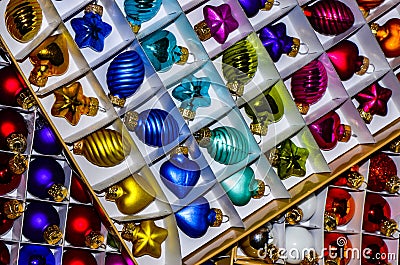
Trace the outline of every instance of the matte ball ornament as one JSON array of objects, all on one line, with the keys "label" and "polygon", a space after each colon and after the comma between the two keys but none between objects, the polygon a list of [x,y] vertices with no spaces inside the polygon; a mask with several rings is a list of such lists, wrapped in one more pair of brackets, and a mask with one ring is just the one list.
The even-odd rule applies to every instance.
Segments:
[{"label": "matte ball ornament", "polygon": [[339,77],[342,81],[346,81],[350,79],[354,74],[361,75],[365,74],[367,72],[369,65],[369,60],[367,57],[359,55],[359,50],[356,44],[348,40],[343,40],[337,44],[333,47],[328,50],[327,53]]},{"label": "matte ball ornament", "polygon": [[291,91],[295,102],[301,114],[305,115],[309,112],[310,105],[317,103],[324,95],[328,85],[328,77],[326,69],[322,62],[318,60],[314,60],[294,73],[291,78]]},{"label": "matte ball ornament", "polygon": [[390,257],[388,248],[384,240],[378,236],[364,235],[362,237],[362,242],[361,249],[365,250],[363,255],[362,256],[361,260],[361,264],[370,265],[391,265],[388,261],[388,257]]},{"label": "matte ball ornament", "polygon": [[313,193],[310,195],[301,202],[294,207],[285,214],[285,221],[290,224],[292,225],[307,221],[311,219],[314,215],[316,211],[317,207],[317,199],[316,195]]},{"label": "matte ball ornament", "polygon": [[155,108],[153,109],[145,110],[140,113],[134,111],[130,111],[125,114],[124,121],[125,124],[130,131],[134,131],[139,139],[140,140],[147,145],[154,147],[162,147],[170,144],[178,139],[180,131],[179,126],[173,115],[164,110]]},{"label": "matte ball ornament", "polygon": [[327,151],[332,149],[336,147],[338,141],[343,142],[349,142],[351,135],[351,127],[348,125],[341,124],[340,116],[334,111],[330,112],[308,126],[313,136],[321,150]]},{"label": "matte ball ornament", "polygon": [[60,142],[57,138],[54,131],[50,126],[43,118],[36,119],[36,128],[34,134],[33,145],[33,149],[37,152],[41,154],[48,155],[60,155],[62,151],[62,146]]},{"label": "matte ball ornament", "polygon": [[34,50],[30,53],[29,57],[30,61],[34,67],[30,74],[29,78],[29,82],[34,85],[40,87],[44,87],[47,82],[49,77],[54,76],[59,76],[63,74],[68,70],[69,64],[69,53],[67,45],[67,41],[66,37],[62,34],[57,34],[49,37],[45,40]]},{"label": "matte ball ornament", "polygon": [[13,155],[6,153],[0,153],[0,195],[4,195],[13,191],[19,187],[22,177],[22,173],[27,169],[28,163],[26,157],[19,154]]},{"label": "matte ball ornament", "polygon": [[61,240],[63,236],[60,227],[60,218],[57,211],[52,204],[48,203],[49,202],[31,201],[27,206],[25,210],[23,222],[22,234],[29,240],[36,243],[45,243],[53,245],[57,244]]},{"label": "matte ball ornament", "polygon": [[376,232],[378,231],[382,234],[386,236],[392,236],[396,232],[398,228],[398,224],[395,220],[391,219],[391,208],[388,202],[381,195],[373,193],[367,193],[364,206],[363,229],[368,232]]},{"label": "matte ball ornament", "polygon": [[337,226],[345,225],[350,222],[353,217],[355,213],[355,209],[356,207],[354,199],[351,194],[347,191],[343,189],[339,188],[329,188],[326,200],[324,218],[324,222],[325,230],[330,231],[336,229]]},{"label": "matte ball ornament", "polygon": [[131,147],[128,141],[122,137],[121,133],[112,129],[101,129],[74,143],[73,148],[73,153],[77,155],[83,155],[87,160],[95,165],[102,167],[112,167],[117,165],[124,161],[126,156],[130,154]]},{"label": "matte ball ornament", "polygon": [[385,0],[356,0],[362,13],[363,13],[364,17],[367,17],[369,14],[370,10],[375,8],[381,5]]},{"label": "matte ball ornament", "polygon": [[64,186],[65,182],[65,175],[64,171],[62,167],[54,158],[50,157],[41,156],[34,159],[30,162],[28,174],[27,189],[29,193],[41,199],[46,199],[50,198],[55,201],[59,202],[63,201],[66,197],[68,193],[68,189]]},{"label": "matte ball ornament", "polygon": [[9,265],[10,263],[10,255],[9,251],[7,247],[2,240],[1,242],[0,240],[0,265]]},{"label": "matte ball ornament", "polygon": [[199,165],[194,161],[189,159],[189,155],[188,148],[184,146],[180,146],[171,151],[171,155],[170,159],[164,162],[161,166],[159,171],[162,181],[168,189],[174,193],[179,199],[186,197],[197,183],[200,177],[201,171]]},{"label": "matte ball ornament", "polygon": [[324,232],[324,249],[325,247],[324,254],[325,264],[346,265],[350,262],[351,256],[349,255],[349,251],[352,247],[351,241],[349,239],[345,234],[339,233],[328,233]]},{"label": "matte ball ornament", "polygon": [[313,236],[306,228],[295,226],[290,226],[285,228],[285,249],[292,250],[296,249],[298,251],[295,253],[300,253],[300,255],[290,255],[286,260],[287,263],[294,264],[316,264],[317,260],[315,249],[315,241]]},{"label": "matte ball ornament", "polygon": [[387,21],[381,26],[376,23],[371,23],[371,29],[383,51],[386,57],[391,58],[400,56],[400,18],[392,18]]},{"label": "matte ball ornament", "polygon": [[27,146],[27,141],[26,139],[28,135],[28,128],[27,122],[21,114],[13,109],[8,108],[6,109],[0,110],[0,149],[21,153],[25,151]]},{"label": "matte ball ornament", "polygon": [[307,6],[303,8],[304,13],[314,30],[324,35],[338,35],[345,32],[353,26],[354,22],[354,16],[351,10],[347,5],[340,1],[334,0],[321,0],[310,6]]},{"label": "matte ball ornament", "polygon": [[77,174],[73,172],[71,177],[70,192],[70,196],[75,200],[82,203],[92,203],[92,198],[85,185],[78,175]]},{"label": "matte ball ornament", "polygon": [[68,209],[66,225],[65,236],[65,240],[74,246],[81,247],[89,247],[93,249],[99,248],[104,242],[104,236],[100,233],[101,229],[101,221],[98,215],[93,206],[81,205],[74,205]]},{"label": "matte ball ornament", "polygon": [[136,51],[132,50],[128,50],[121,53],[114,58],[111,62],[107,70],[106,79],[108,88],[110,92],[109,97],[112,103],[117,106],[122,107],[124,106],[126,99],[136,93],[144,81],[145,71],[144,63],[141,57]]},{"label": "matte ball ornament", "polygon": [[243,206],[249,203],[251,198],[258,199],[264,197],[265,187],[265,183],[261,180],[255,178],[253,169],[248,166],[243,169],[232,175],[221,182],[220,183],[222,187],[225,191],[227,195],[234,205],[239,206]]},{"label": "matte ball ornament", "polygon": [[300,47],[300,41],[298,38],[292,37],[286,35],[286,25],[281,22],[274,25],[268,25],[262,28],[260,31],[259,37],[263,45],[269,54],[272,60],[276,63],[281,58],[282,54],[286,54],[290,57],[294,57],[298,54]]},{"label": "matte ball ornament", "polygon": [[141,211],[147,207],[155,198],[156,194],[153,188],[143,177],[138,174],[135,174],[128,177],[114,185],[108,188],[106,192],[105,199],[109,201],[115,202],[118,209],[121,213],[128,215],[132,215],[137,213]]},{"label": "matte ball ornament", "polygon": [[223,127],[218,127],[211,130],[207,127],[201,129],[193,134],[196,140],[200,146],[206,148],[211,157],[216,161],[222,164],[226,165],[230,165],[238,163],[243,160],[248,156],[249,152],[249,139],[241,132],[235,128],[227,126],[221,126]]},{"label": "matte ball ornament", "polygon": [[226,41],[230,33],[237,29],[240,25],[233,15],[231,8],[228,4],[221,4],[223,5],[215,6],[207,5],[203,7],[203,12],[204,20],[198,23],[194,26],[194,30],[198,36],[201,41],[206,41],[212,37],[220,44],[224,44]]},{"label": "matte ball ornament", "polygon": [[172,32],[165,30],[158,30],[145,37],[141,40],[141,44],[143,49],[154,68],[158,72],[165,72],[169,70],[174,64],[182,65],[186,63],[189,56],[189,52],[187,48],[182,46],[177,46],[177,42],[176,38]]},{"label": "matte ball ornament", "polygon": [[245,13],[248,18],[251,18],[255,16],[259,13],[260,10],[265,11],[269,11],[273,6],[275,1],[273,0],[259,0],[255,1],[251,0],[239,0],[239,3],[243,9]]},{"label": "matte ball ornament", "polygon": [[12,37],[16,40],[20,42],[25,43],[31,41],[39,33],[41,26],[43,18],[42,10],[37,0],[28,0],[22,2],[18,0],[10,0],[6,8],[4,17],[7,30]]},{"label": "matte ball ornament", "polygon": [[67,249],[63,254],[62,260],[62,264],[65,265],[96,265],[98,264],[95,258],[91,252],[85,250],[77,249]]},{"label": "matte ball ornament", "polygon": [[244,91],[244,86],[252,80],[256,73],[258,66],[258,57],[257,52],[251,42],[246,39],[243,39],[227,49],[223,52],[222,59],[222,70],[225,80],[227,80],[227,87],[233,95],[242,96]]},{"label": "matte ball ornament", "polygon": [[14,222],[14,220],[21,216],[23,212],[24,209],[22,203],[17,200],[13,199],[0,198],[0,235],[2,235],[9,231],[13,226]]},{"label": "matte ball ornament", "polygon": [[182,232],[191,238],[199,238],[205,235],[209,227],[218,227],[221,225],[223,216],[221,210],[216,208],[210,208],[209,202],[203,197],[200,197],[194,201],[177,212],[175,214],[176,221],[178,226]]},{"label": "matte ball ornament", "polygon": [[359,111],[360,115],[367,124],[370,124],[372,120],[374,115],[386,116],[388,111],[388,107],[387,105],[392,95],[392,91],[389,89],[382,86],[377,82],[375,82],[361,91],[354,97],[359,103],[357,110]]},{"label": "matte ball ornament", "polygon": [[397,174],[397,169],[396,165],[392,159],[388,155],[384,153],[377,153],[370,158],[369,168],[369,172],[367,188],[372,191],[381,192],[385,191],[389,193],[393,194],[398,192],[400,188],[400,180]]},{"label": "matte ball ornament", "polygon": [[126,15],[126,19],[127,19],[134,33],[137,34],[141,28],[141,24],[150,20],[159,12],[163,0],[124,0],[124,11]]},{"label": "matte ball ornament", "polygon": [[358,172],[359,168],[357,165],[352,167],[344,173],[342,174],[338,177],[336,179],[333,183],[333,185],[340,186],[346,186],[355,189],[359,189],[364,182],[365,180],[364,176],[362,175]]},{"label": "matte ball ornament", "polygon": [[56,265],[56,261],[53,253],[49,247],[40,245],[25,245],[19,250],[19,254],[18,263],[20,265]]}]

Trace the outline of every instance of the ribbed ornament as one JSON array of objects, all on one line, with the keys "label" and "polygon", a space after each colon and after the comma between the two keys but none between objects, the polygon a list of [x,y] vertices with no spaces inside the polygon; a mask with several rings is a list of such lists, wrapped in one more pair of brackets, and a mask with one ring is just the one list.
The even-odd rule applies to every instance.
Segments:
[{"label": "ribbed ornament", "polygon": [[133,29],[134,33],[138,33],[142,23],[151,20],[158,12],[162,4],[162,0],[124,0],[124,10],[128,21]]}]

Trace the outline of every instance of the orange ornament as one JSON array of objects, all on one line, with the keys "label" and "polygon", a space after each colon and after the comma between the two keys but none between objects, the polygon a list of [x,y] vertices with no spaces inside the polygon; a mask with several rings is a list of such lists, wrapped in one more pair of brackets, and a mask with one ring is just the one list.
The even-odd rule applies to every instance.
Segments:
[{"label": "orange ornament", "polygon": [[376,23],[371,24],[371,29],[373,33],[376,37],[386,57],[391,58],[400,56],[400,18],[390,18],[385,24],[381,26]]}]

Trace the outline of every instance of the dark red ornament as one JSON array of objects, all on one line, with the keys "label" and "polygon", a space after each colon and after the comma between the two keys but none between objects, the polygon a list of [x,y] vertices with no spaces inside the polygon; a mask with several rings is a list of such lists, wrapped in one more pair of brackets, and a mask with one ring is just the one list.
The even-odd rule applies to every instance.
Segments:
[{"label": "dark red ornament", "polygon": [[0,235],[2,235],[9,231],[13,226],[14,220],[20,216],[21,216],[22,212],[23,212],[23,208],[22,204],[18,201],[4,198],[0,198]]},{"label": "dark red ornament", "polygon": [[0,111],[0,149],[21,152],[25,151],[26,147],[26,138],[28,134],[27,124],[23,116],[18,112],[12,109],[4,109]]},{"label": "dark red ornament", "polygon": [[329,231],[334,229],[338,226],[344,225],[350,222],[354,215],[356,206],[353,198],[349,192],[343,189],[339,188],[330,188],[327,195],[325,209],[325,229]]},{"label": "dark red ornament", "polygon": [[79,176],[78,176],[74,173],[72,173],[70,191],[70,196],[75,200],[82,203],[92,203],[92,199],[83,182],[80,178]]},{"label": "dark red ornament", "polygon": [[351,257],[350,256],[348,250],[352,248],[351,242],[345,234],[339,233],[328,233],[324,232],[324,258],[325,264],[345,265],[349,263]]},{"label": "dark red ornament", "polygon": [[363,229],[368,232],[373,232],[380,231],[383,235],[388,236],[392,236],[397,229],[397,224],[395,220],[391,219],[391,209],[388,203],[381,195],[373,193],[368,193],[366,197],[364,208],[363,225]]},{"label": "dark red ornament", "polygon": [[382,153],[379,153],[370,158],[369,171],[368,183],[367,188],[370,190],[378,192],[386,191],[390,193],[395,193],[399,191],[400,185],[400,180],[397,176],[397,169],[396,165],[392,159],[386,154]]},{"label": "dark red ornament", "polygon": [[97,265],[97,262],[94,256],[88,251],[77,249],[69,249],[63,253],[62,262],[63,265]]},{"label": "dark red ornament", "polygon": [[362,245],[361,249],[363,250],[361,255],[362,259],[361,260],[361,264],[366,265],[370,264],[373,265],[388,265],[388,248],[386,244],[383,240],[382,238],[376,236],[364,235],[363,234],[362,241]]},{"label": "dark red ornament", "polygon": [[0,153],[0,195],[3,195],[11,192],[15,190],[20,184],[22,178],[22,174],[17,174],[12,170],[12,166],[10,168],[10,164],[13,165],[12,160],[13,162],[14,155],[6,153]]},{"label": "dark red ornament", "polygon": [[7,247],[2,240],[1,242],[0,240],[0,265],[9,265],[10,263],[10,255],[9,251]]}]

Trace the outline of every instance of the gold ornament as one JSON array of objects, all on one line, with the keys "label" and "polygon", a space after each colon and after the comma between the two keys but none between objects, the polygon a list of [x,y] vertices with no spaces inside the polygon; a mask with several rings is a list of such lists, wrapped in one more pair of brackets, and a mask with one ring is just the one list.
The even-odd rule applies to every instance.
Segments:
[{"label": "gold ornament", "polygon": [[10,35],[16,40],[23,43],[30,41],[37,35],[40,30],[42,22],[42,10],[37,0],[27,0],[23,1],[17,0],[10,0],[6,8],[5,15],[5,21],[7,29]]},{"label": "gold ornament", "polygon": [[126,156],[130,154],[131,147],[127,141],[123,139],[121,133],[116,131],[112,129],[101,129],[74,143],[73,148],[73,153],[77,155],[83,155],[87,160],[96,165],[102,167],[110,167],[115,166],[119,164],[124,161]]},{"label": "gold ornament", "polygon": [[135,176],[130,176],[116,184],[112,186],[107,190],[105,199],[109,201],[115,202],[120,212],[124,214],[129,215],[135,214],[141,211],[145,208],[155,199],[154,197],[155,191],[149,184],[144,182],[139,184],[134,178],[141,177],[137,174],[133,175]]}]

